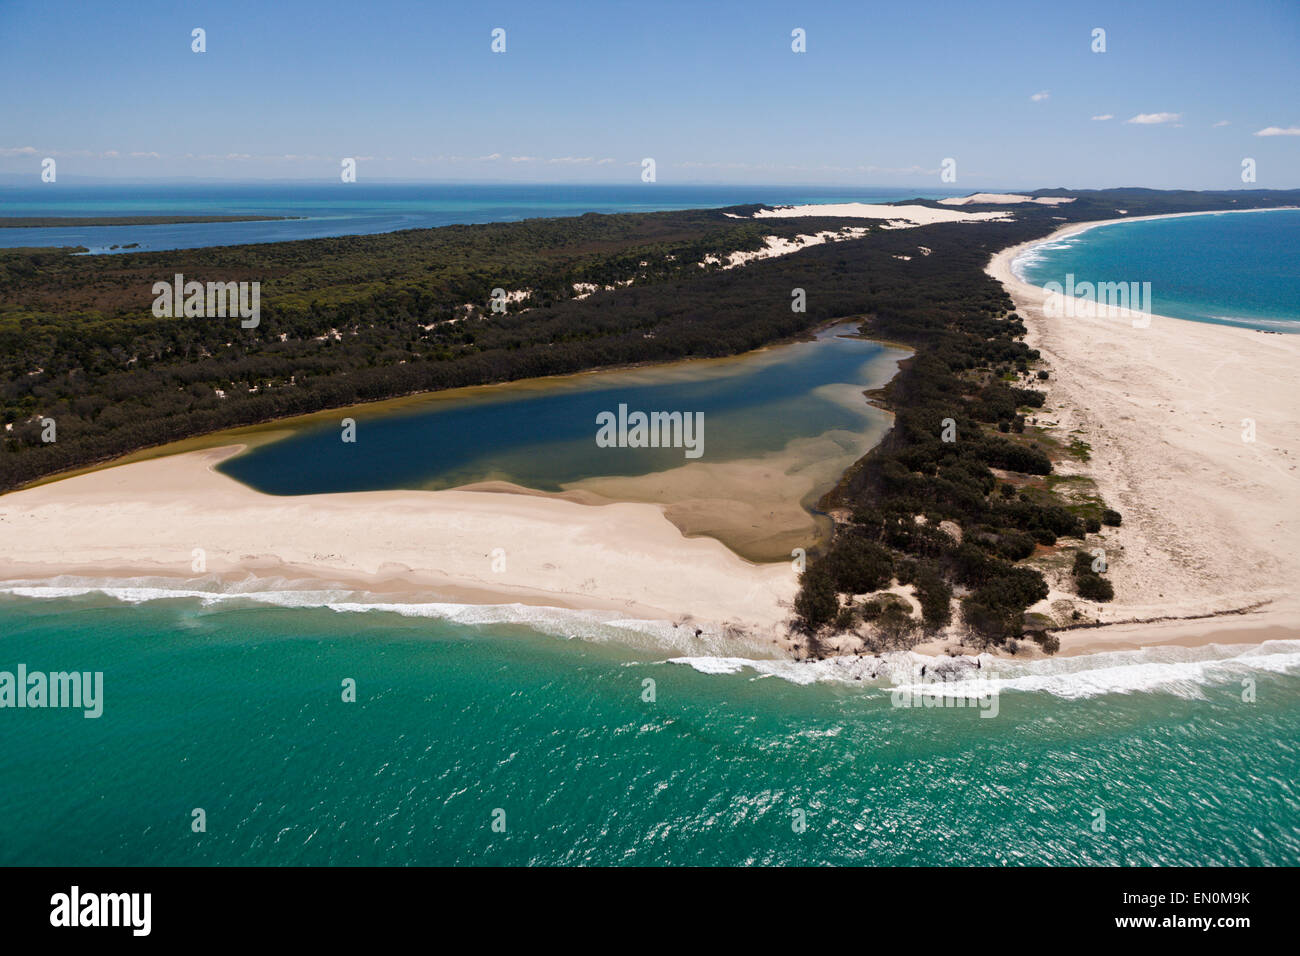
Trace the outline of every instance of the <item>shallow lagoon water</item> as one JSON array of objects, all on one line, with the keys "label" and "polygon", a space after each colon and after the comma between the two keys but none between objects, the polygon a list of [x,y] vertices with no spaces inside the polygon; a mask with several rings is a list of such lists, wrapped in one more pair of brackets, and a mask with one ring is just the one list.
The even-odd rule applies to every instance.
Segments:
[{"label": "shallow lagoon water", "polygon": [[[691,463],[735,461],[782,450],[793,441],[835,431],[863,433],[888,417],[867,403],[862,391],[883,385],[906,352],[853,336],[851,323],[822,332],[812,341],[778,346],[732,359],[695,361],[536,380],[495,387],[440,392],[368,414],[365,406],[288,426],[293,433],[224,462],[220,470],[260,491],[283,495],[407,488],[448,488],[486,480],[504,480],[545,491],[559,491],[568,484],[595,477],[642,475]],[[601,447],[597,443],[598,415],[617,412],[621,404],[629,410],[680,412],[704,416],[699,458],[688,457],[686,448]],[[356,421],[356,442],[342,441],[344,416]]]},{"label": "shallow lagoon water", "polygon": [[[577,495],[587,502],[636,501],[666,505],[668,517],[686,534],[710,534],[752,561],[787,560],[793,547],[812,547],[827,530],[827,519],[817,516],[816,502],[886,431],[891,416],[868,403],[863,391],[886,384],[907,352],[857,337],[852,322],[825,330],[809,341],[776,346],[737,357],[614,370],[429,394],[418,398],[315,415],[297,422],[277,423],[251,441],[249,450],[222,463],[218,470],[264,493],[287,495],[403,489],[444,489],[497,481],[544,493]],[[601,414],[619,415],[620,405],[630,413],[679,412],[702,422],[702,441],[691,447],[603,447],[597,441]],[[355,441],[345,441],[345,419],[355,423]],[[208,437],[207,444],[234,443],[221,435]]]}]

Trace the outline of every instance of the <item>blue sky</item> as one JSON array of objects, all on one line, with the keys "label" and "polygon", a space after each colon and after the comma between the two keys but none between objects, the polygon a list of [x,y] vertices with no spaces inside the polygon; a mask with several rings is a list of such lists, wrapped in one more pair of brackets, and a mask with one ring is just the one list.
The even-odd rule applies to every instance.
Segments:
[{"label": "blue sky", "polygon": [[[531,2],[503,3],[289,0],[199,2],[0,0],[0,174],[39,177],[41,158],[56,157],[61,182],[84,177],[337,180],[341,157],[356,157],[359,179],[638,182],[642,157],[655,158],[659,182],[859,184],[938,187],[942,159],[957,159],[957,187],[1114,186],[1241,188],[1242,158],[1255,158],[1259,187],[1300,188],[1300,0],[1237,2],[993,3]],[[491,30],[506,29],[506,53],[491,53]],[[194,27],[206,29],[207,53],[190,51]],[[791,52],[791,30],[806,30],[807,53]],[[1106,30],[1106,53],[1091,52],[1092,30]]]}]

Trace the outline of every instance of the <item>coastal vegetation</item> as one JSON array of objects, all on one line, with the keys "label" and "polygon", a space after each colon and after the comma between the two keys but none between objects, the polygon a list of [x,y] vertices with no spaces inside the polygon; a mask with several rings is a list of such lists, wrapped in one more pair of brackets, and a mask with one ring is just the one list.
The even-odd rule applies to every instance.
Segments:
[{"label": "coastal vegetation", "polygon": [[992,252],[1016,241],[998,233],[1026,228],[992,223],[978,231],[959,225],[928,228],[926,244],[936,251],[920,284],[926,294],[882,297],[863,325],[866,334],[910,345],[917,351],[876,399],[896,413],[894,426],[881,443],[848,472],[822,506],[843,516],[827,549],[807,569],[795,611],[801,627],[812,633],[842,624],[838,603],[888,584],[890,575],[913,588],[922,609],[922,626],[932,631],[951,622],[953,595],[957,595],[962,624],[982,644],[1000,644],[1023,635],[1025,609],[1046,597],[1049,590],[1041,572],[1020,562],[1057,546],[1059,538],[1084,539],[1086,521],[1037,478],[1051,474],[1053,461],[1026,416],[1044,405],[1044,392],[1005,380],[1042,381],[1028,373],[1040,356],[1021,341],[1025,328],[1002,287],[982,271]]},{"label": "coastal vegetation", "polygon": [[1090,601],[1103,602],[1112,600],[1114,596],[1113,585],[1102,576],[1105,570],[1104,557],[1101,552],[1093,554],[1081,550],[1074,553],[1072,572],[1075,582],[1076,590],[1080,597]]},{"label": "coastal vegetation", "polygon": [[[542,220],[283,243],[104,256],[77,256],[64,249],[0,250],[0,415],[6,427],[0,463],[0,491],[57,472],[184,437],[333,407],[427,391],[636,363],[734,354],[803,332],[820,322],[853,314],[846,275],[832,278],[802,313],[789,308],[795,273],[780,276],[765,307],[753,308],[755,273],[699,263],[761,248],[767,235],[789,236],[843,227],[841,220],[761,223],[705,211]],[[237,319],[153,316],[153,284],[180,275],[198,282],[260,282],[261,316],[257,328],[241,328]],[[514,293],[498,312],[491,309],[494,288]],[[46,421],[55,421],[57,441],[42,440]]]},{"label": "coastal vegetation", "polygon": [[[954,236],[951,227],[929,226],[925,241],[943,268],[921,277],[914,296],[882,299],[862,327],[865,334],[909,345],[917,351],[876,399],[896,413],[895,425],[881,443],[851,469],[821,506],[840,517],[829,547],[806,570],[795,606],[797,624],[813,636],[854,622],[844,611],[869,584],[878,583],[891,560],[899,585],[911,585],[922,608],[922,626],[931,632],[950,623],[949,595],[958,594],[962,624],[976,644],[1009,645],[1024,634],[1032,637],[1050,654],[1060,646],[1026,610],[1049,595],[1042,571],[1022,562],[1053,552],[1067,539],[1081,544],[1104,525],[1119,526],[1123,517],[1093,494],[1085,501],[1055,493],[1051,478],[1053,455],[1087,460],[1091,448],[1076,436],[1065,450],[1026,420],[1045,403],[1045,393],[1013,382],[1039,385],[1050,381],[1050,372],[1033,368],[1040,356],[1021,341],[1025,328],[1002,287],[983,270],[994,251],[1021,241],[1005,234],[1029,229],[1036,216],[1017,209],[1018,225],[995,223]],[[1053,229],[1060,215],[1104,218],[1088,207],[1122,202],[1132,216],[1228,207],[1296,203],[1297,194],[1221,194],[1118,190],[1069,194],[1079,197],[1052,216]],[[1073,571],[1078,595],[1087,601],[1110,601],[1115,592],[1090,553],[1077,551]],[[863,578],[853,571],[860,560],[871,572]],[[874,634],[867,646],[891,647]],[[1034,195],[1068,195],[1062,190],[1046,190]]]}]

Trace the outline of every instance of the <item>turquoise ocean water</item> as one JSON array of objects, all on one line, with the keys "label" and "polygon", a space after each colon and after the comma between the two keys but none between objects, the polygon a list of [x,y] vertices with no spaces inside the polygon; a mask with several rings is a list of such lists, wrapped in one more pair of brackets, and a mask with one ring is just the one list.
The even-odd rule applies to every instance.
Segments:
[{"label": "turquoise ocean water", "polygon": [[1029,248],[1012,266],[1029,283],[1065,282],[1068,272],[1079,282],[1151,282],[1152,313],[1177,318],[1285,332],[1300,332],[1300,210],[1274,210],[1259,212],[1209,214],[1111,224]]},{"label": "turquoise ocean water", "polygon": [[[0,710],[0,863],[94,864],[1300,864],[1300,642],[1233,650],[1170,651],[1049,661],[1008,671],[992,719],[976,708],[898,708],[886,682],[858,681],[830,665],[754,664],[714,657],[674,664],[681,652],[591,621],[552,622],[540,631],[507,621],[473,625],[445,617],[278,607],[240,600],[205,605],[192,597],[134,604],[70,595],[44,600],[0,596],[0,669],[103,671],[104,714],[96,720],[68,710]],[[340,687],[349,676],[356,681],[357,702],[343,703]],[[191,832],[193,809],[206,811],[207,832]],[[1256,703],[1241,701],[1245,678],[1255,680]],[[795,832],[795,811],[803,811],[807,829]]]}]

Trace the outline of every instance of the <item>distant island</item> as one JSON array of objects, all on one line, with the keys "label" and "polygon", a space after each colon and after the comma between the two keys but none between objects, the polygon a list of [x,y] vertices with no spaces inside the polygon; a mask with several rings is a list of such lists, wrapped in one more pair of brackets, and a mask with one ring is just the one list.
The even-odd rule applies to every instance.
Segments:
[{"label": "distant island", "polygon": [[106,226],[127,226],[269,221],[306,218],[293,216],[222,215],[206,216],[184,215],[168,216],[82,217],[50,216],[42,217],[22,217],[0,216],[0,228],[77,227]]}]

